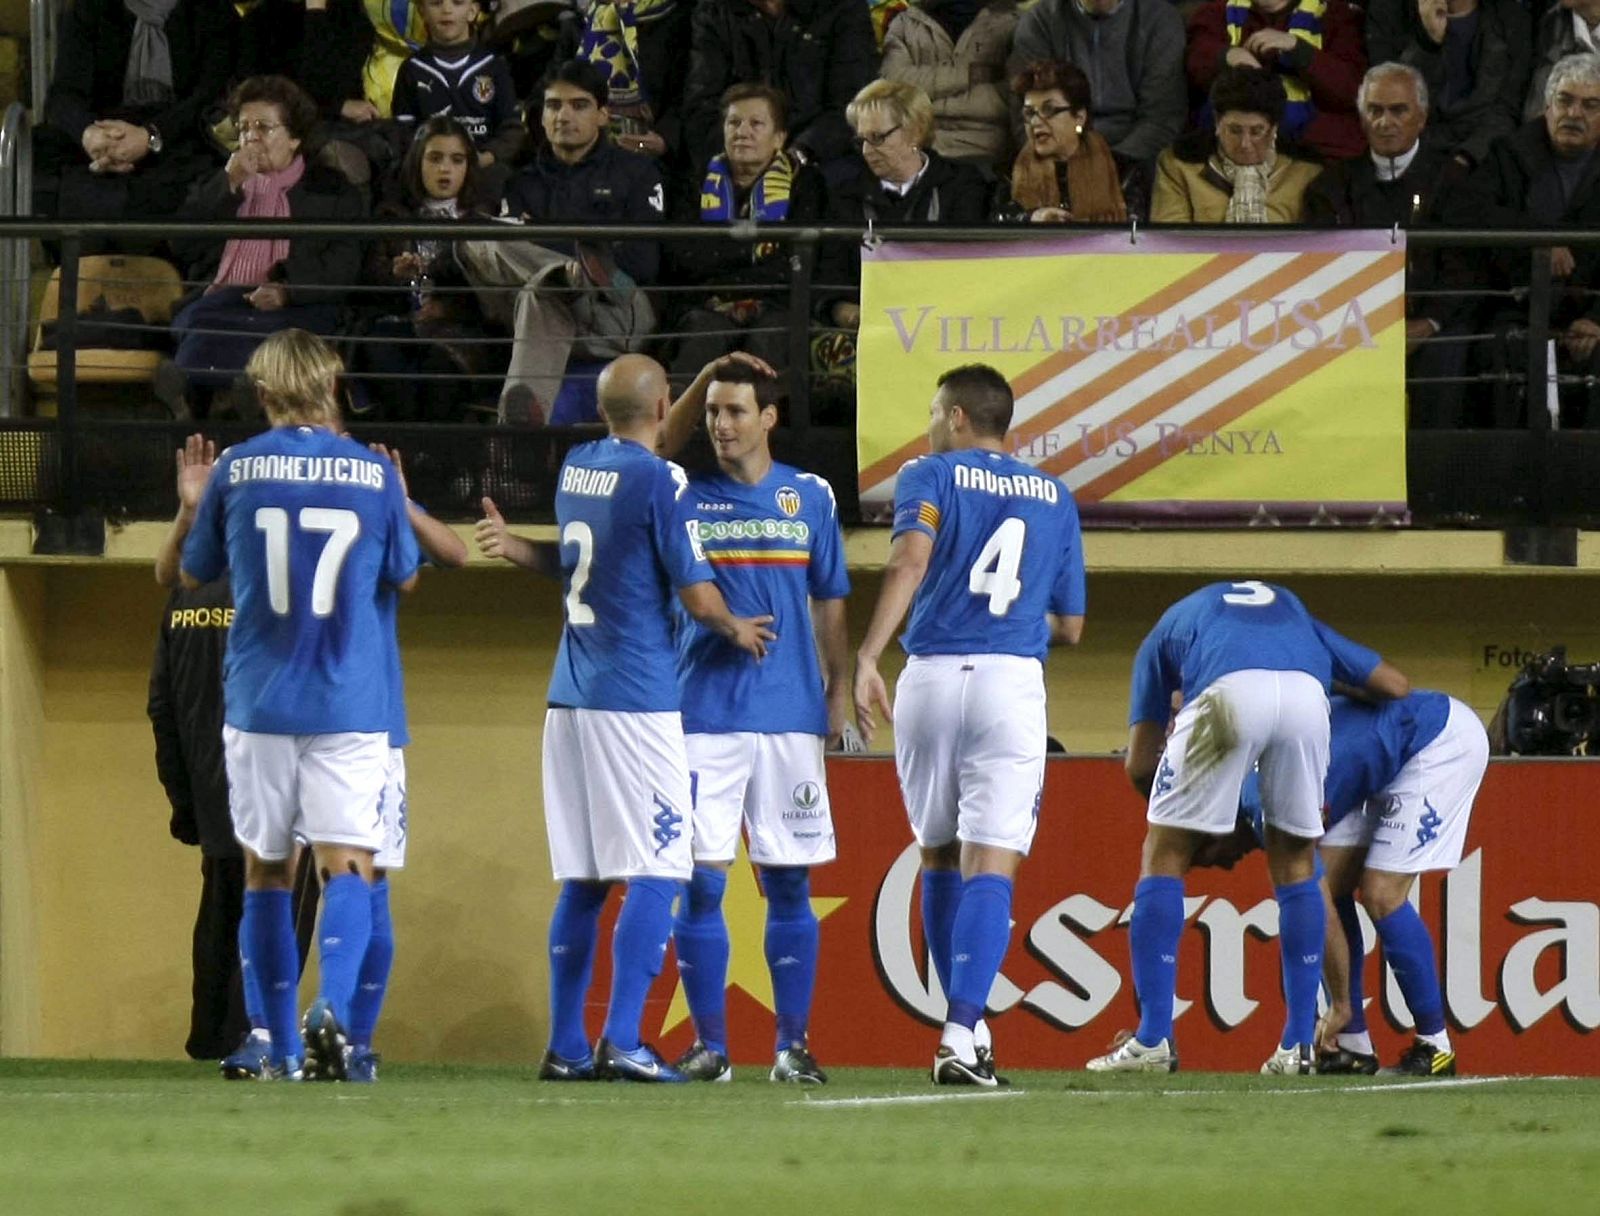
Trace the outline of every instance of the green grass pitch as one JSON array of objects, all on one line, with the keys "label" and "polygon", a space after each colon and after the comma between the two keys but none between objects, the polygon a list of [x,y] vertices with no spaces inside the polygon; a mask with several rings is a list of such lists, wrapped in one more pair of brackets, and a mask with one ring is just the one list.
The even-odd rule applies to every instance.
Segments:
[{"label": "green grass pitch", "polygon": [[767,1084],[763,1070],[740,1068],[734,1084],[673,1087],[538,1084],[531,1069],[392,1066],[377,1086],[222,1083],[212,1066],[162,1063],[0,1061],[0,1212],[8,1216],[103,1216],[116,1213],[331,1216],[509,1216],[524,1213],[842,1213],[991,1216],[1038,1212],[1218,1214],[1565,1213],[1595,1211],[1600,1188],[1600,1080],[1465,1078],[1418,1083],[1356,1078],[1289,1079],[1207,1073],[1104,1078],[1078,1073],[1018,1072],[1012,1089],[993,1095],[936,1090],[912,1072],[838,1069],[828,1087],[806,1091]]}]

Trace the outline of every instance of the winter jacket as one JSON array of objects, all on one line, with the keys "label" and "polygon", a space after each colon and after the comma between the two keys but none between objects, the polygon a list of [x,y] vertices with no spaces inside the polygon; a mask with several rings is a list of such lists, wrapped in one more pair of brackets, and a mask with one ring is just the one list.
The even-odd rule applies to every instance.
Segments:
[{"label": "winter jacket", "polygon": [[853,147],[844,108],[877,73],[878,56],[867,5],[861,0],[789,0],[784,16],[771,22],[748,0],[699,0],[692,18],[691,53],[684,93],[684,121],[692,163],[700,167],[721,151],[722,133],[720,102],[723,92],[734,83],[765,83],[785,93],[789,103],[788,128],[791,144],[823,163],[847,156]]},{"label": "winter jacket", "polygon": [[1544,90],[1552,69],[1559,60],[1569,55],[1589,52],[1589,46],[1579,40],[1575,27],[1573,11],[1553,3],[1539,20],[1535,48],[1532,58],[1532,70],[1523,105],[1523,118],[1529,120],[1541,116],[1545,108]]},{"label": "winter jacket", "polygon": [[1075,64],[1089,79],[1093,125],[1122,160],[1149,163],[1176,138],[1186,125],[1187,107],[1183,71],[1185,36],[1182,20],[1170,0],[1125,0],[1107,17],[1088,16],[1074,0],[1041,0],[1020,19],[1009,64],[1013,73],[1029,61],[1059,59]]},{"label": "winter jacket", "polygon": [[[1233,187],[1209,165],[1209,160],[1217,145],[1214,134],[1194,131],[1158,157],[1150,217],[1154,224],[1223,224]],[[1267,209],[1270,223],[1301,223],[1307,189],[1322,170],[1320,166],[1279,152],[1268,186]]]},{"label": "winter jacket", "polygon": [[[1299,39],[1294,50],[1266,57],[1263,67],[1297,77],[1308,88],[1315,113],[1303,130],[1282,132],[1329,160],[1354,157],[1367,150],[1357,111],[1357,92],[1368,65],[1359,15],[1343,0],[1328,0],[1322,21],[1322,47],[1318,49]],[[1208,0],[1189,17],[1186,71],[1197,107],[1202,106],[1213,81],[1224,66],[1229,44],[1224,0]],[[1244,26],[1244,37],[1264,28],[1286,31],[1297,8],[1292,4],[1269,16],[1252,7]]]},{"label": "winter jacket", "polygon": [[1371,63],[1401,62],[1419,70],[1426,83],[1431,104],[1424,142],[1479,163],[1493,140],[1516,129],[1531,67],[1532,32],[1528,16],[1516,0],[1480,0],[1476,11],[1478,24],[1470,55],[1474,79],[1467,95],[1448,99],[1444,44],[1434,42],[1421,23],[1416,0],[1370,0],[1367,9],[1367,41]]},{"label": "winter jacket", "polygon": [[324,120],[338,119],[343,102],[364,98],[363,66],[374,46],[374,30],[359,0],[329,0],[326,10],[308,11],[301,0],[260,0],[243,18],[236,78],[278,73],[296,82],[315,101]]},{"label": "winter jacket", "polygon": [[[936,121],[933,148],[943,156],[1003,167],[1011,156],[1011,107],[1005,69],[1019,15],[1015,0],[991,0],[954,42],[943,24],[915,5],[896,16],[887,30],[881,70],[882,78],[908,82],[922,89],[932,100]],[[970,78],[973,66],[989,66],[994,79],[974,84]]]}]

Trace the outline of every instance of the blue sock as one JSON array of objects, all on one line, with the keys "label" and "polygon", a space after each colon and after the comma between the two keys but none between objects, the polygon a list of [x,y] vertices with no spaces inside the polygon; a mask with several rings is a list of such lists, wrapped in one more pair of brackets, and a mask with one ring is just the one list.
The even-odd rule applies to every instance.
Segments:
[{"label": "blue sock", "polygon": [[924,868],[921,873],[921,910],[925,941],[942,988],[948,998],[951,982],[952,934],[962,895],[962,878],[959,870],[936,870]]},{"label": "blue sock", "polygon": [[768,903],[764,949],[773,984],[776,1019],[775,1051],[806,1043],[819,953],[820,935],[818,921],[811,908],[808,867],[761,867],[762,886]]},{"label": "blue sock", "polygon": [[280,1064],[286,1056],[303,1057],[304,1051],[296,1011],[299,973],[299,957],[291,909],[291,893],[285,890],[246,890],[240,933],[256,975],[264,1023],[272,1037],[272,1061]]},{"label": "blue sock", "polygon": [[357,874],[347,873],[332,877],[324,883],[322,913],[319,931],[319,996],[329,1003],[341,1027],[350,1027],[350,1007],[360,969],[370,940],[372,925],[372,901],[370,884]]},{"label": "blue sock", "polygon": [[722,906],[727,880],[725,870],[697,866],[679,902],[673,932],[681,979],[698,1038],[710,1051],[727,1054],[726,1007],[726,984],[730,947]]},{"label": "blue sock", "polygon": [[1184,924],[1184,884],[1181,878],[1166,876],[1149,876],[1137,882],[1129,935],[1131,962],[1135,988],[1140,1004],[1141,1018],[1135,1037],[1142,1046],[1153,1047],[1172,1036],[1178,948]]},{"label": "blue sock", "polygon": [[238,931],[241,982],[245,1012],[251,1029],[267,1030],[265,1003],[262,994],[258,968],[252,959],[252,949],[247,930],[247,922],[251,916],[247,895],[244,915],[241,919]]},{"label": "blue sock", "polygon": [[385,995],[394,955],[394,937],[389,905],[389,885],[386,877],[372,882],[370,890],[371,914],[371,931],[366,952],[360,965],[357,987],[351,1002],[350,1020],[347,1029],[350,1043],[367,1048],[372,1044]]},{"label": "blue sock", "polygon": [[1398,908],[1375,924],[1388,962],[1414,1019],[1417,1034],[1440,1034],[1446,1028],[1433,944],[1429,931],[1413,905],[1403,901]]},{"label": "blue sock", "polygon": [[1317,996],[1320,986],[1326,923],[1325,905],[1317,880],[1312,878],[1295,884],[1275,887],[1274,892],[1279,908],[1279,931],[1285,998],[1287,1007],[1285,1028],[1279,1045],[1286,1047],[1314,1042],[1317,1014]]},{"label": "blue sock", "polygon": [[1348,895],[1335,900],[1335,908],[1339,917],[1349,956],[1349,988],[1348,997],[1351,1009],[1350,1019],[1342,1033],[1354,1035],[1367,1032],[1364,1007],[1364,942],[1354,897]]},{"label": "blue sock", "polygon": [[604,1035],[614,1047],[629,1053],[640,1046],[640,1022],[651,981],[659,973],[672,927],[672,906],[684,883],[664,878],[639,877],[628,880],[626,894],[613,936],[613,978]]},{"label": "blue sock", "polygon": [[590,1049],[584,1021],[584,1008],[592,973],[599,918],[609,891],[607,884],[569,881],[563,883],[551,918],[548,937],[548,959],[550,974],[550,1049],[566,1060],[581,1060],[589,1057]]},{"label": "blue sock", "polygon": [[995,874],[977,874],[965,880],[952,931],[952,969],[947,1021],[972,1029],[983,1015],[985,1003],[1004,958],[1009,941],[1013,885],[1011,879]]}]

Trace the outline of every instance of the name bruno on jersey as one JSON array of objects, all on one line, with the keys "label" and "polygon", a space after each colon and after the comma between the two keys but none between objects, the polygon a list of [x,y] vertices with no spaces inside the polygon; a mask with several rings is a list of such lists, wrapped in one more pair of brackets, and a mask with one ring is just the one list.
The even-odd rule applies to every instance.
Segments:
[{"label": "name bruno on jersey", "polygon": [[591,497],[610,497],[616,490],[620,477],[619,471],[599,470],[569,464],[562,473],[560,490],[566,493]]},{"label": "name bruno on jersey", "polygon": [[977,490],[1002,496],[1028,497],[1054,504],[1059,500],[1060,485],[1056,478],[1038,475],[1000,475],[984,468],[958,464],[953,467],[956,488]]},{"label": "name bruno on jersey", "polygon": [[255,481],[331,483],[351,485],[381,491],[386,483],[384,462],[348,457],[271,455],[237,457],[229,463],[229,485]]}]

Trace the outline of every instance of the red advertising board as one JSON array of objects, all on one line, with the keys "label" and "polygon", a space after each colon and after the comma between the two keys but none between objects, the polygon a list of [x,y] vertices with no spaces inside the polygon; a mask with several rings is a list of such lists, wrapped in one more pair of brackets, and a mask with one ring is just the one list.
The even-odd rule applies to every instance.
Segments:
[{"label": "red advertising board", "polygon": [[[1589,1038],[1600,1020],[1600,762],[1511,761],[1492,764],[1478,800],[1463,862],[1450,876],[1428,875],[1419,885],[1420,907],[1438,946],[1447,1009],[1463,1072],[1600,1075],[1600,1041]],[[1037,841],[1017,883],[1012,944],[989,1000],[998,1053],[1004,1066],[1076,1069],[1137,1020],[1128,959],[1127,922],[1144,824],[1142,808],[1115,759],[1050,760]],[[837,758],[829,763],[840,860],[813,874],[813,902],[821,921],[822,951],[812,1024],[811,1045],[824,1064],[924,1068],[933,1057],[944,1001],[928,964],[920,929],[918,864],[889,758]],[[1282,1024],[1275,904],[1259,852],[1229,871],[1196,870],[1187,881],[1187,925],[1180,951],[1176,1037],[1185,1069],[1253,1070],[1271,1053]],[[726,905],[733,951],[727,994],[731,1049],[736,1064],[770,1063],[774,1015],[762,944],[765,908],[749,865],[741,858],[730,878]],[[1367,961],[1368,1022],[1386,1061],[1409,1040],[1409,1016],[1375,945]],[[670,957],[646,1010],[645,1029],[671,1058],[694,1038]],[[595,995],[603,1003],[605,978],[598,975]]]}]

